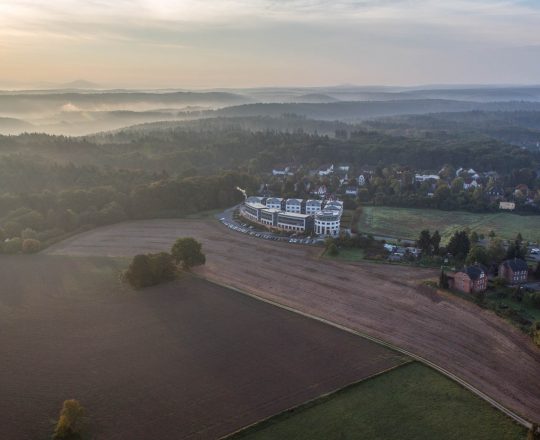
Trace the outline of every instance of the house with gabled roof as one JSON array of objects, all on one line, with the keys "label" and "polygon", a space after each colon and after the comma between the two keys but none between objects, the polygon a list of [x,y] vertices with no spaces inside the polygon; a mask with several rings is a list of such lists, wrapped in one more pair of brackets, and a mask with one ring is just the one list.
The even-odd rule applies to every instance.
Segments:
[{"label": "house with gabled roof", "polygon": [[519,284],[527,281],[528,275],[528,267],[527,263],[523,260],[518,258],[504,260],[499,266],[499,277],[506,279],[509,284]]},{"label": "house with gabled roof", "polygon": [[477,293],[485,291],[487,288],[487,269],[482,265],[476,264],[478,265],[466,266],[463,269],[456,272],[450,277],[449,275],[450,287],[466,293]]}]

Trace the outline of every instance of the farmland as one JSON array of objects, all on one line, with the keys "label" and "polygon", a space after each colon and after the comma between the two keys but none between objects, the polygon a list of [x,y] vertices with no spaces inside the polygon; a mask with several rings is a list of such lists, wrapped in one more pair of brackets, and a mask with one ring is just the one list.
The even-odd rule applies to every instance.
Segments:
[{"label": "farmland", "polygon": [[46,253],[54,255],[87,255],[131,256],[137,253],[169,249],[173,240],[180,236],[193,236],[202,242],[208,262],[196,271],[209,279],[231,286],[387,341],[418,354],[444,367],[503,404],[530,419],[537,420],[540,414],[540,352],[528,337],[494,314],[460,298],[418,286],[423,279],[437,277],[437,271],[407,267],[365,263],[352,263],[319,258],[319,250],[311,247],[259,240],[227,229],[216,221],[169,220],[134,221],[97,229],[65,241],[48,249]]},{"label": "farmland", "polygon": [[1,258],[0,310],[2,359],[0,366],[0,417],[2,437],[10,440],[48,438],[63,399],[78,398],[87,410],[92,439],[170,439],[215,438],[406,361],[405,357],[364,339],[196,278],[190,277],[141,292],[133,291],[120,282],[118,275],[126,261],[117,259],[35,256],[27,258]]},{"label": "farmland", "polygon": [[283,413],[228,438],[232,440],[262,440],[285,439],[308,440],[337,440],[351,438],[378,440],[398,439],[405,440],[458,440],[465,439],[486,440],[501,439],[525,439],[525,430],[512,422],[487,404],[443,376],[418,363],[410,363],[305,405],[297,409]]},{"label": "farmland", "polygon": [[379,207],[365,206],[358,225],[358,231],[376,235],[416,240],[423,229],[428,229],[432,231],[439,230],[442,236],[443,242],[447,241],[455,231],[468,227],[473,231],[487,235],[492,229],[500,237],[504,239],[514,239],[517,233],[521,232],[524,238],[530,241],[540,241],[540,216],[521,216],[504,212],[489,214],[480,214],[468,212],[405,208]]}]

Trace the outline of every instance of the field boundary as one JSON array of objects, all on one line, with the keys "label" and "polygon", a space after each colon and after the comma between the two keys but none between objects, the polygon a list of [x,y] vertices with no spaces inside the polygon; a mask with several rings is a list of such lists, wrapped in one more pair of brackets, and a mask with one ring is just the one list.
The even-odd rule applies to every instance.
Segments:
[{"label": "field boundary", "polygon": [[532,423],[517,413],[507,408],[503,405],[460,377],[437,364],[427,359],[408,350],[401,348],[383,340],[326,319],[294,308],[224,283],[213,280],[197,274],[193,274],[210,282],[272,305],[300,315],[323,323],[369,340],[397,352],[405,355],[435,370],[456,382],[476,395],[521,425],[528,429],[532,428]]},{"label": "field boundary", "polygon": [[252,430],[278,416],[297,410],[307,409],[339,393],[361,384],[377,377],[415,362],[415,360],[409,359],[398,365],[393,366],[389,368],[376,373],[332,391],[323,394],[302,403],[302,404],[288,408],[280,412],[246,426],[219,438],[219,440],[226,440],[244,432]]}]

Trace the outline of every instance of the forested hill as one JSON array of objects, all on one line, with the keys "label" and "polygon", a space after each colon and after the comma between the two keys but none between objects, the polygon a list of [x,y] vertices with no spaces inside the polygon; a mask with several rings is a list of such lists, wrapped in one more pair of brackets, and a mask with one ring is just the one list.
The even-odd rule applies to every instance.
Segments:
[{"label": "forested hill", "polygon": [[434,99],[415,99],[411,100],[381,101],[361,101],[322,103],[289,103],[277,104],[273,103],[263,104],[247,104],[227,107],[203,114],[210,116],[229,116],[243,117],[256,115],[261,116],[279,116],[283,114],[295,114],[314,119],[327,120],[356,121],[388,116],[411,114],[422,114],[448,112],[464,112],[476,110],[489,111],[540,111],[540,102],[526,102],[522,101],[504,102],[491,102],[487,103],[467,101],[461,101]]},{"label": "forested hill", "polygon": [[[328,162],[344,162],[360,166],[398,164],[419,169],[439,169],[445,164],[472,167],[481,171],[493,170],[506,173],[516,168],[537,167],[540,162],[540,153],[526,150],[487,138],[466,137],[445,133],[426,133],[413,137],[397,136],[371,131],[352,131],[347,138],[341,139],[304,133],[254,132],[233,128],[203,131],[175,128],[145,132],[118,133],[111,139],[96,143],[93,139],[61,137],[46,135],[24,135],[0,138],[0,160],[15,159],[40,164],[46,163],[51,164],[103,167],[109,169],[143,170],[150,173],[160,173],[164,171],[172,176],[207,175],[226,170],[236,170],[256,173],[268,171],[274,165],[289,163],[306,164],[312,166]],[[12,174],[7,167],[0,185],[4,188],[17,188],[18,184],[7,181]]]}]

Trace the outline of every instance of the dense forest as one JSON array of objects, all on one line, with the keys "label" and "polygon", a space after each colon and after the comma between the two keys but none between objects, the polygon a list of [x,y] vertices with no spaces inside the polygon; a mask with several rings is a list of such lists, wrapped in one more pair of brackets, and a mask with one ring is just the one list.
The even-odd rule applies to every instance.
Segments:
[{"label": "dense forest", "polygon": [[[422,170],[439,170],[443,167],[473,167],[478,171],[494,171],[508,177],[503,181],[511,185],[522,182],[521,175],[531,176],[530,187],[536,188],[535,170],[540,169],[540,152],[515,146],[480,134],[441,130],[417,130],[412,133],[393,134],[391,123],[387,123],[387,131],[340,123],[313,121],[294,115],[283,115],[279,118],[209,119],[180,123],[147,124],[110,133],[85,137],[71,137],[40,134],[24,134],[17,136],[0,136],[0,225],[3,238],[34,239],[46,244],[81,229],[133,218],[179,215],[228,206],[242,200],[236,185],[255,193],[273,167],[284,163],[302,165],[304,175],[324,163],[347,163],[356,171],[368,166],[382,171],[359,194],[358,201],[407,206],[431,206],[443,209],[455,208],[488,209],[489,205],[476,203],[473,194],[457,192],[455,197],[444,197],[440,189],[430,201],[418,192],[423,189],[398,184],[402,176]],[[317,134],[318,123],[323,125],[327,132],[334,131],[333,136]],[[528,115],[513,115],[527,121]],[[16,240],[11,249],[23,245]],[[311,127],[307,133],[302,127]]]}]

